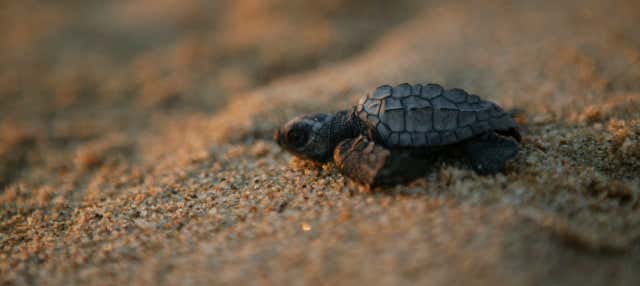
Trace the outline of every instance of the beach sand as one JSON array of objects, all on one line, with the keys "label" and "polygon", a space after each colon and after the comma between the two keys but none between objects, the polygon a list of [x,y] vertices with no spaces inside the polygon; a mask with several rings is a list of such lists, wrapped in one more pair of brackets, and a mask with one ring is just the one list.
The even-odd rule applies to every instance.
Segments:
[{"label": "beach sand", "polygon": [[[262,285],[640,285],[640,1],[433,1],[326,1],[316,4],[280,0],[216,2],[202,1],[43,1],[6,2],[0,10],[0,173],[0,283],[10,285],[125,285]],[[524,136],[519,156],[509,164],[505,175],[479,177],[462,164],[444,164],[411,184],[367,191],[340,175],[332,164],[318,166],[292,157],[273,142],[273,130],[287,119],[306,112],[332,112],[351,107],[360,96],[381,84],[437,83],[464,89],[517,111]]]}]

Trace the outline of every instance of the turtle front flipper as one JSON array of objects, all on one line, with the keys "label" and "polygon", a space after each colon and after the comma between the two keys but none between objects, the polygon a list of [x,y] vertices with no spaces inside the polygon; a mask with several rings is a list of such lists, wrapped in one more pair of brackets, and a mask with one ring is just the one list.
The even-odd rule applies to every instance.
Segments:
[{"label": "turtle front flipper", "polygon": [[337,167],[344,175],[361,184],[371,187],[401,183],[405,183],[425,174],[427,165],[425,161],[414,158],[409,152],[395,151],[391,151],[383,146],[379,145],[363,136],[360,136],[354,139],[348,139],[340,142],[334,152],[334,161]]},{"label": "turtle front flipper", "polygon": [[467,141],[463,145],[467,155],[470,159],[472,167],[478,174],[485,175],[489,175],[504,172],[506,162],[516,156],[518,152],[518,146],[515,140],[495,134],[494,132],[488,132]]}]

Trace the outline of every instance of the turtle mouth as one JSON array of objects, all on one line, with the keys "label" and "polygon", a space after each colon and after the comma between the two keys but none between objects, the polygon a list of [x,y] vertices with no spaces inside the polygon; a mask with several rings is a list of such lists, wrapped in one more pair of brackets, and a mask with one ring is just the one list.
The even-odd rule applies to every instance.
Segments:
[{"label": "turtle mouth", "polygon": [[283,141],[282,131],[280,129],[276,129],[273,136],[274,141],[280,146],[284,146]]}]

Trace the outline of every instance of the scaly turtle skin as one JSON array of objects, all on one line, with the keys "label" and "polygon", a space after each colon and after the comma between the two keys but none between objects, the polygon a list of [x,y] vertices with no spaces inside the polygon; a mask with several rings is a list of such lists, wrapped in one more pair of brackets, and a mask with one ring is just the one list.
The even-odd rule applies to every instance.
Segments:
[{"label": "scaly turtle skin", "polygon": [[438,84],[414,85],[405,83],[395,86],[383,85],[363,97],[351,110],[338,112],[334,115],[321,113],[299,116],[288,122],[276,132],[275,138],[282,147],[300,157],[320,162],[327,162],[332,158],[343,174],[360,183],[372,186],[407,182],[423,174],[436,158],[457,153],[465,154],[478,174],[493,174],[503,171],[506,161],[517,155],[518,147],[514,140],[521,141],[517,125],[511,116],[494,103],[469,94],[461,89],[444,89]]}]

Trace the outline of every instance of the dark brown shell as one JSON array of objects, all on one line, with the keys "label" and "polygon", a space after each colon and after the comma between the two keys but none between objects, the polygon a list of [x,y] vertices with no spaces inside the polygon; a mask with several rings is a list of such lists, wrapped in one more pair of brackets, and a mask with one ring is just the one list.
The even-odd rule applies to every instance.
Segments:
[{"label": "dark brown shell", "polygon": [[394,87],[387,85],[380,86],[372,93],[362,97],[356,108],[359,118],[370,125],[384,145],[388,147],[417,147],[446,145],[456,143],[489,131],[505,131],[518,128],[512,117],[493,102],[484,100],[475,95],[470,95],[462,89],[454,89],[444,90],[440,85],[434,84],[421,85],[421,84],[412,85],[405,83]]}]

